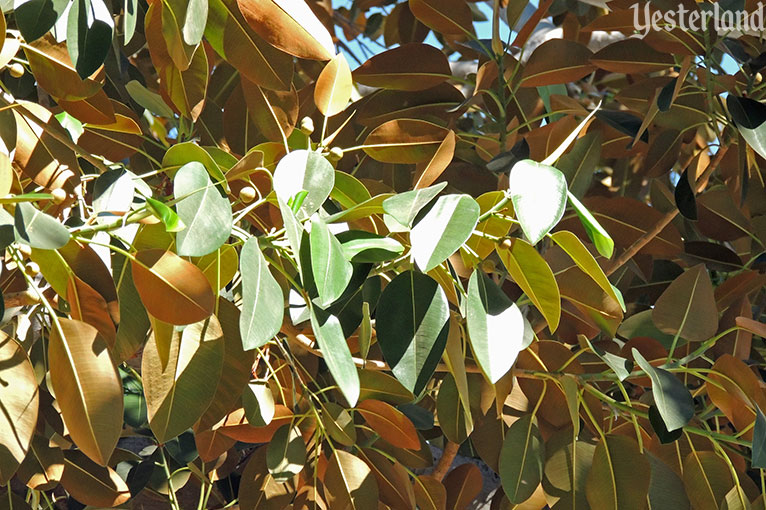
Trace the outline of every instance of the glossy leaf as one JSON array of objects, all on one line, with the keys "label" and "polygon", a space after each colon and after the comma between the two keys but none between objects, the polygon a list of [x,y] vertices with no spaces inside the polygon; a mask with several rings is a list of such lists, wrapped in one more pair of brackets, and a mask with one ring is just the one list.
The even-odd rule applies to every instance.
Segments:
[{"label": "glossy leaf", "polygon": [[350,352],[340,323],[337,317],[313,306],[311,312],[311,321],[316,337],[317,342],[327,365],[336,382],[350,406],[356,405],[360,394],[360,383],[356,368]]},{"label": "glossy leaf", "polygon": [[319,209],[330,194],[334,185],[334,170],[328,161],[317,153],[305,150],[299,150],[292,152],[281,159],[274,173],[274,190],[278,198],[286,203],[298,193],[302,191],[308,192],[300,208],[301,213],[309,216]]},{"label": "glossy leaf", "polygon": [[557,329],[561,315],[561,308],[559,288],[552,271],[540,254],[528,243],[520,239],[513,239],[510,246],[503,245],[497,248],[497,253],[511,276],[540,311],[548,323],[549,327],[553,332]]},{"label": "glossy leaf", "polygon": [[75,0],[69,11],[67,27],[67,48],[73,64],[80,77],[84,79],[97,71],[104,61],[111,45],[113,22],[105,5],[99,0]]},{"label": "glossy leaf", "polygon": [[150,314],[167,323],[183,325],[201,321],[212,314],[215,298],[207,278],[197,267],[169,251],[153,249],[138,252],[131,262],[132,274],[136,289],[146,309]]},{"label": "glossy leaf", "polygon": [[325,116],[330,117],[342,112],[346,107],[351,97],[353,88],[351,71],[345,58],[341,52],[328,63],[318,77],[314,91],[314,100],[319,111]]},{"label": "glossy leaf", "polygon": [[594,244],[601,255],[610,259],[614,250],[614,242],[608,232],[603,228],[595,217],[591,213],[575,196],[568,192],[568,197],[574,208],[589,238]]},{"label": "glossy leaf", "polygon": [[217,250],[228,238],[232,229],[231,207],[226,197],[222,196],[216,187],[211,181],[205,168],[199,163],[188,163],[180,168],[174,177],[174,194],[178,202],[176,206],[179,218],[187,227],[178,233],[177,238],[178,254],[184,256],[202,256]]},{"label": "glossy leaf", "polygon": [[460,248],[463,244],[470,237],[479,217],[480,211],[478,204],[470,197],[466,195],[447,195],[439,198],[428,212],[412,229],[410,235],[413,259],[421,270],[425,272],[429,271],[440,264]]},{"label": "glossy leaf", "polygon": [[377,87],[401,90],[416,91],[431,88],[447,80],[451,74],[449,63],[443,53],[433,46],[417,43],[408,43],[394,49],[390,49],[372,57],[353,72],[354,79],[359,83],[373,87]]},{"label": "glossy leaf", "polygon": [[466,319],[473,353],[476,360],[491,383],[495,383],[508,372],[515,361],[518,354],[526,344],[524,320],[520,310],[486,274],[477,270],[471,276],[468,286],[468,294]]},{"label": "glossy leaf", "polygon": [[267,446],[266,464],[274,480],[279,483],[287,481],[302,470],[306,461],[306,447],[301,437],[299,429],[292,425],[284,425],[277,430],[272,439]]},{"label": "glossy leaf", "polygon": [[353,269],[351,263],[346,259],[341,244],[330,231],[324,222],[316,218],[311,221],[310,244],[313,279],[319,294],[319,306],[326,306],[334,302],[342,295],[351,279]]},{"label": "glossy leaf", "polygon": [[15,229],[19,239],[33,248],[37,248],[45,250],[51,250],[61,248],[69,242],[70,235],[67,229],[53,217],[40,211],[30,203],[26,202],[17,204],[14,219]]},{"label": "glossy leaf", "polygon": [[281,326],[284,313],[284,298],[280,287],[269,270],[268,265],[261,251],[257,240],[253,238],[248,240],[243,247],[240,258],[240,269],[243,279],[243,297],[242,314],[240,320],[240,332],[245,350],[251,350],[263,346],[276,335]]},{"label": "glossy leaf", "polygon": [[410,391],[416,394],[421,392],[436,367],[445,347],[449,326],[449,314],[446,296],[435,280],[426,275],[407,270],[394,278],[383,291],[377,307],[377,328],[378,342],[385,358],[398,380]]},{"label": "glossy leaf", "polygon": [[530,160],[525,160],[514,164],[509,177],[509,190],[515,213],[526,236],[533,245],[540,241],[562,218],[566,204],[567,185],[564,175],[558,170],[550,166],[540,164]]}]

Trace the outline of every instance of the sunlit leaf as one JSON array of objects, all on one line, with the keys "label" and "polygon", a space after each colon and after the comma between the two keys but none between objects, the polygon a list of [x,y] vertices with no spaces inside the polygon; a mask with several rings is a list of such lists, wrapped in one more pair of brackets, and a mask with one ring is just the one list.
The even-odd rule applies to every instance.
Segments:
[{"label": "sunlit leaf", "polygon": [[558,170],[550,166],[540,164],[530,160],[524,160],[515,164],[511,170],[509,178],[509,190],[515,213],[521,227],[531,244],[536,244],[562,219],[566,203],[567,185],[564,175]]},{"label": "sunlit leaf", "polygon": [[425,272],[429,271],[440,264],[459,249],[470,236],[479,217],[480,212],[478,204],[470,197],[466,195],[447,195],[439,198],[428,212],[412,229],[410,235],[412,246],[412,256],[419,268]]}]

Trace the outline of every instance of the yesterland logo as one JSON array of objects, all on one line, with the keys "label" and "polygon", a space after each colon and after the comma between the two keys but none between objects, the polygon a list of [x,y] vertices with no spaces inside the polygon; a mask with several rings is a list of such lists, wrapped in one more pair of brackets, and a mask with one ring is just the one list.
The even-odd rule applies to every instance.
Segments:
[{"label": "yesterland logo", "polygon": [[650,3],[646,2],[642,7],[638,4],[634,4],[629,7],[633,10],[633,20],[634,28],[645,36],[651,31],[672,30],[676,28],[680,28],[685,31],[702,31],[707,29],[712,21],[712,27],[718,34],[760,34],[766,31],[764,24],[764,5],[759,1],[753,13],[745,10],[735,10],[724,8],[717,2],[710,4],[701,4],[701,10],[691,9],[680,3],[676,9],[663,11],[656,10],[650,11]]}]

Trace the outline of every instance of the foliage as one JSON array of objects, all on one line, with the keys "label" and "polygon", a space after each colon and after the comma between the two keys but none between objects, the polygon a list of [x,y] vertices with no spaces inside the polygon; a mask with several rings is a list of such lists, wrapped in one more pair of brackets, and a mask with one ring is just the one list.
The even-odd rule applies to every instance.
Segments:
[{"label": "foliage", "polygon": [[[28,0],[4,3],[0,111],[0,235],[5,316],[0,341],[0,460],[1,508],[318,508],[463,509],[481,493],[482,476],[471,462],[448,470],[456,453],[479,459],[500,475],[492,508],[543,509],[765,509],[766,395],[763,382],[766,220],[764,44],[755,36],[669,31],[612,40],[592,51],[604,31],[632,35],[630,2],[613,0],[608,12],[594,1],[489,2],[493,37],[480,40],[475,29],[487,10],[464,0],[356,0],[334,8],[323,0]],[[534,31],[548,15],[561,33],[542,44]],[[515,29],[501,40],[500,18]],[[132,452],[124,438],[148,447]],[[443,450],[434,466],[430,445]],[[724,55],[738,64],[727,74]],[[694,12],[704,4],[684,2]]]}]

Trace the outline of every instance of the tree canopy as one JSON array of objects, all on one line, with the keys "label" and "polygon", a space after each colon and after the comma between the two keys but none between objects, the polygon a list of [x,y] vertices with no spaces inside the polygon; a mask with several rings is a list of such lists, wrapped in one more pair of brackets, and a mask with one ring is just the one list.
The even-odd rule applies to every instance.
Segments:
[{"label": "tree canopy", "polygon": [[[766,46],[758,33],[722,32],[712,19],[702,30],[635,27],[636,5],[666,20],[679,8],[671,2],[589,1],[352,0],[5,0],[0,55],[0,285],[5,311],[0,331],[0,508],[332,509],[461,510],[482,494],[482,473],[472,461],[452,466],[457,453],[488,466],[501,480],[490,497],[492,509],[555,510],[766,510],[766,324],[766,82]],[[715,11],[757,13],[760,4],[742,1],[717,4]],[[686,13],[711,12],[713,4],[681,0]]]}]

